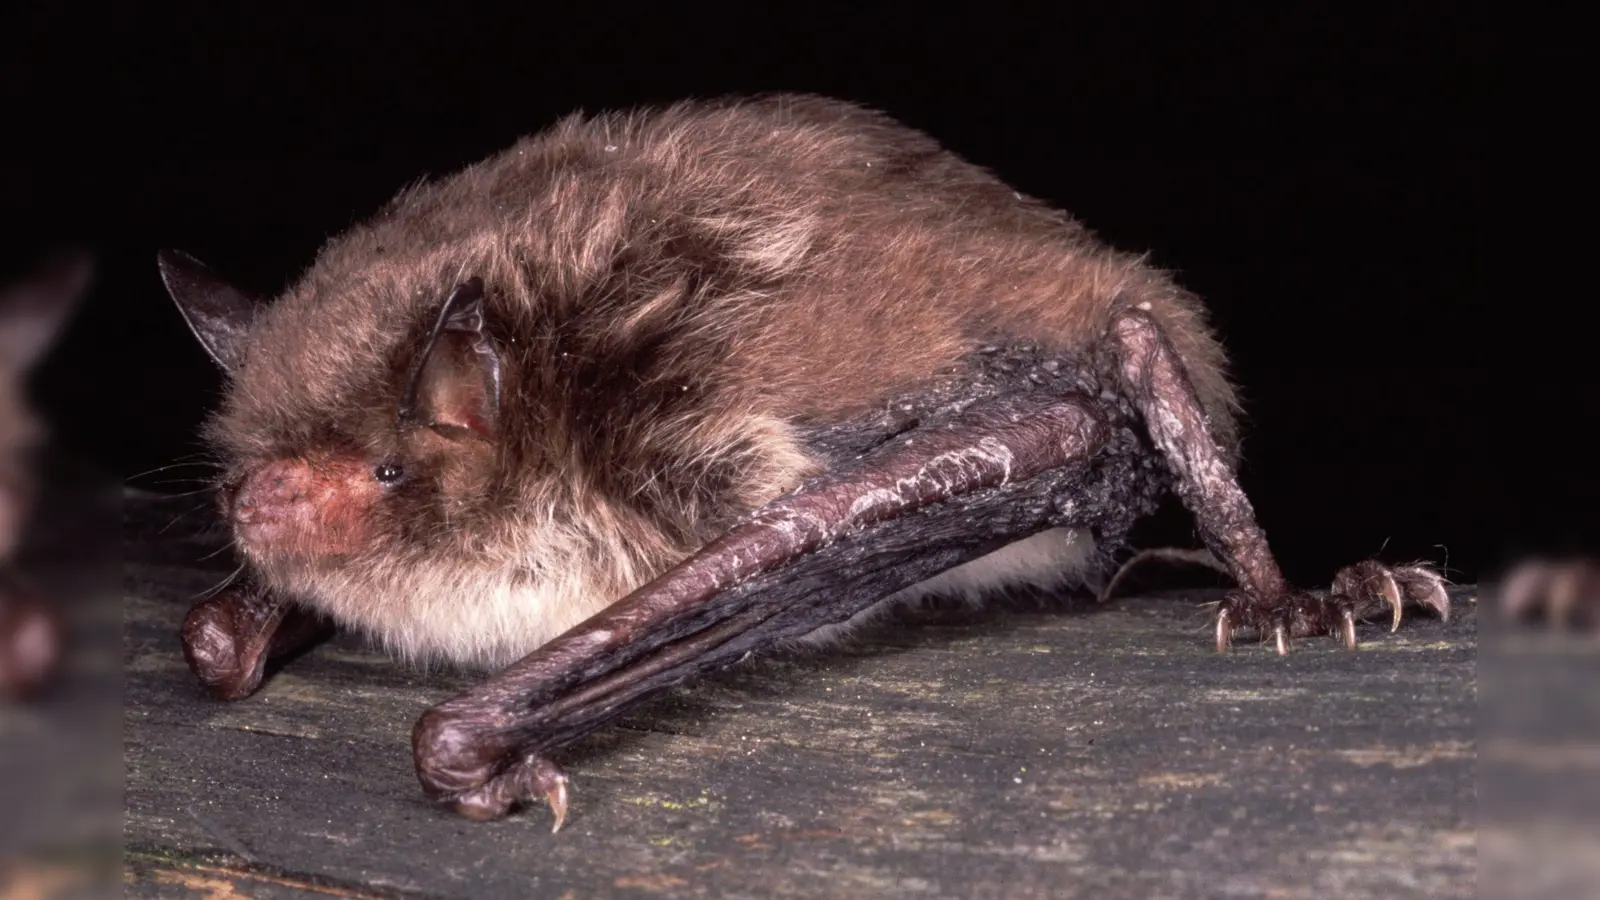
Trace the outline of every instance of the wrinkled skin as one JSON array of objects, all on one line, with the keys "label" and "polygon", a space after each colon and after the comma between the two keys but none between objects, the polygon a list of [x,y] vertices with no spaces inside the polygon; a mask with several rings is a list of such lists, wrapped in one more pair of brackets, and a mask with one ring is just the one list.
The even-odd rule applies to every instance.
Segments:
[{"label": "wrinkled skin", "polygon": [[[1154,318],[1136,309],[1122,312],[1091,359],[1041,359],[1023,342],[1002,362],[977,360],[970,375],[894,406],[911,412],[837,426],[814,436],[813,447],[833,462],[829,470],[746,517],[686,561],[480,685],[426,712],[412,732],[417,775],[430,798],[472,819],[496,819],[524,799],[542,797],[552,805],[559,828],[567,809],[566,779],[549,754],[675,683],[829,624],[845,621],[893,592],[1047,527],[1092,528],[1101,547],[1115,549],[1135,519],[1152,511],[1162,491],[1175,490],[1194,515],[1204,542],[1239,585],[1216,612],[1216,647],[1228,651],[1236,633],[1254,633],[1286,654],[1293,639],[1330,634],[1353,648],[1359,622],[1380,612],[1397,628],[1404,606],[1420,606],[1447,617],[1450,605],[1439,576],[1428,568],[1361,562],[1338,573],[1326,595],[1297,590],[1285,582],[1225,453],[1214,443],[1189,378]],[[259,683],[265,658],[303,646],[325,632],[285,599],[249,587],[214,598],[193,612],[184,632],[192,667],[221,697],[243,697]],[[234,499],[229,513],[261,528],[260,502]]]}]

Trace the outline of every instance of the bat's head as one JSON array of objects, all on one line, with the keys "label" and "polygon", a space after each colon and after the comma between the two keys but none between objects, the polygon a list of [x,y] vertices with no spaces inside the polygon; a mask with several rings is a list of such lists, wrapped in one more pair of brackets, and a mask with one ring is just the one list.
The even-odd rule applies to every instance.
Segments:
[{"label": "bat's head", "polygon": [[[482,281],[474,277],[427,303],[391,303],[395,321],[387,329],[363,320],[367,298],[324,297],[313,309],[268,308],[222,281],[193,258],[166,251],[159,258],[164,279],[195,335],[230,378],[230,393],[208,430],[226,465],[220,498],[240,548],[252,561],[271,569],[338,567],[352,557],[412,548],[449,553],[448,526],[470,528],[489,500],[499,449],[501,355],[484,322]],[[407,314],[431,306],[431,320]]]},{"label": "bat's head", "polygon": [[26,399],[26,378],[50,347],[84,293],[92,276],[92,264],[87,254],[72,252],[53,255],[24,277],[0,289],[0,559],[11,553],[32,503],[33,483],[27,456],[45,434]]},{"label": "bat's head", "polygon": [[272,303],[257,303],[186,255],[165,250],[159,258],[163,279],[194,333],[229,378],[225,399],[206,431],[221,464],[218,499],[237,548],[261,580],[379,637],[402,655],[490,665],[504,665],[637,586],[670,550],[661,530],[623,504],[607,504],[564,443],[562,428],[517,378],[541,364],[509,324],[504,283],[491,271],[485,279],[456,264],[321,264]]}]

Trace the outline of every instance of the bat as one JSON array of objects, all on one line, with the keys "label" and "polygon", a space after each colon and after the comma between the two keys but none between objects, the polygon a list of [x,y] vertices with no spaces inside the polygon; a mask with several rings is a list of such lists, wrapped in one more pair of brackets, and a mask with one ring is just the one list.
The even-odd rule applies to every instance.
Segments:
[{"label": "bat", "polygon": [[[63,251],[48,256],[33,269],[0,290],[0,567],[10,563],[34,504],[36,489],[30,457],[46,437],[46,430],[27,400],[27,378],[48,350],[84,294],[92,275],[92,262],[85,252]],[[56,612],[32,593],[8,568],[0,576],[0,702],[12,702],[31,696],[46,683],[62,657],[64,626]]]},{"label": "bat", "polygon": [[453,176],[408,188],[373,218],[328,242],[302,277],[269,303],[240,290],[184,252],[162,250],[160,274],[188,324],[229,382],[203,434],[218,458],[217,496],[247,574],[191,611],[181,632],[190,666],[216,696],[236,700],[258,687],[265,663],[345,626],[369,634],[401,659],[445,661],[495,674],[422,714],[413,731],[413,762],[426,795],[470,819],[500,818],[524,800],[547,799],[561,827],[568,784],[551,753],[670,686],[772,646],[826,642],[893,606],[936,595],[981,596],[1016,585],[1071,586],[1100,577],[1165,491],[1184,500],[1207,547],[1238,584],[1214,614],[1217,649],[1250,632],[1286,652],[1292,639],[1329,634],[1354,647],[1358,621],[1413,605],[1450,613],[1442,579],[1429,567],[1359,562],[1339,572],[1325,595],[1286,584],[1236,477],[1239,405],[1201,302],[1143,259],[1105,246],[1084,226],[874,109],[811,95],[765,95],[571,117]]}]

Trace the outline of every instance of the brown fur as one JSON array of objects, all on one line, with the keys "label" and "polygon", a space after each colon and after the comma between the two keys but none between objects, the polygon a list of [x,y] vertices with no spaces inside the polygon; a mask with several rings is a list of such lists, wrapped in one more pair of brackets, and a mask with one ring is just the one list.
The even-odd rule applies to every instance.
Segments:
[{"label": "brown fur", "polygon": [[[1021,335],[1060,349],[1080,348],[1100,338],[1116,310],[1141,304],[1159,320],[1182,357],[1220,442],[1234,452],[1236,403],[1200,303],[1140,258],[1110,250],[1072,219],[1012,189],[881,114],[824,98],[788,95],[568,119],[453,177],[408,189],[373,220],[329,242],[305,276],[259,316],[224,407],[208,429],[239,484],[268,462],[335,453],[368,465],[402,460],[411,477],[372,510],[371,540],[349,553],[310,555],[240,540],[268,580],[380,635],[400,651],[495,665],[507,663],[637,586],[720,531],[737,515],[777,496],[820,467],[796,439],[796,428],[862,413],[916,387],[992,338]],[[473,274],[486,283],[488,316],[505,366],[504,428],[493,444],[393,426],[400,382],[444,296]]]}]

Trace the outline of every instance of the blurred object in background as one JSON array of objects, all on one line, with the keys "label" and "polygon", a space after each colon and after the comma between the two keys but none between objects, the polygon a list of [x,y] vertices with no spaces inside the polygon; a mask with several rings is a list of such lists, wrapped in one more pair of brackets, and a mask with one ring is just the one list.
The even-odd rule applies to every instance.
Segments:
[{"label": "blurred object in background", "polygon": [[[121,792],[119,607],[116,545],[119,499],[114,480],[48,438],[56,409],[34,410],[30,381],[90,288],[92,265],[87,253],[53,253],[0,283],[0,898],[115,896]],[[114,372],[106,372],[107,402],[118,400]]]},{"label": "blurred object in background", "polygon": [[1592,557],[1572,557],[1563,559],[1528,558],[1513,566],[1501,582],[1496,605],[1500,615],[1514,621],[1540,621],[1560,630],[1577,631],[1600,635],[1600,559]]},{"label": "blurred object in background", "polygon": [[0,288],[0,559],[9,559],[34,502],[34,477],[31,457],[47,436],[47,429],[32,409],[27,390],[27,377],[53,345],[64,324],[79,305],[92,277],[93,265],[87,253],[74,251],[52,254],[23,279]]},{"label": "blurred object in background", "polygon": [[1480,896],[1560,900],[1600,896],[1600,639],[1600,556],[1524,556],[1482,593],[1488,606],[1480,646],[1480,805],[1482,826],[1478,836]]},{"label": "blurred object in background", "polygon": [[55,341],[65,322],[79,305],[92,277],[93,264],[86,252],[74,251],[53,253],[21,279],[0,289],[0,573],[5,573],[0,582],[0,703],[18,700],[39,689],[60,660],[63,627],[56,609],[15,580],[10,570],[11,559],[32,512],[37,492],[34,457],[48,435],[28,398],[28,376]]}]

